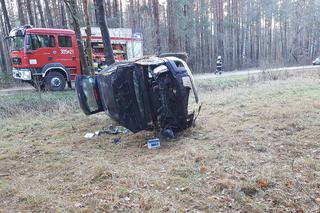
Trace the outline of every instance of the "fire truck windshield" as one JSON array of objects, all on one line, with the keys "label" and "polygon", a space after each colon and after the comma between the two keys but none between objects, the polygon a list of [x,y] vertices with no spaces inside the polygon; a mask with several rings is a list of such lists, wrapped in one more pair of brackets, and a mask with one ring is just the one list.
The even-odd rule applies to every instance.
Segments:
[{"label": "fire truck windshield", "polygon": [[11,52],[12,51],[22,51],[24,48],[24,36],[16,36],[12,37],[9,37],[9,42]]}]

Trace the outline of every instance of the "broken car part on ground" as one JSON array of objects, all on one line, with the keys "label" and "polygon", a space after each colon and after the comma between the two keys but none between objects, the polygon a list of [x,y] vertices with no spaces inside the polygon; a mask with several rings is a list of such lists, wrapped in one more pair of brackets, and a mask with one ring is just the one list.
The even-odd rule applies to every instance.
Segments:
[{"label": "broken car part on ground", "polygon": [[191,126],[195,118],[195,112],[198,108],[199,98],[196,90],[191,72],[185,61],[177,57],[170,56],[166,57],[147,57],[131,62],[127,62],[115,63],[95,76],[77,76],[75,86],[80,105],[85,114],[89,115],[104,111],[106,111],[111,118],[134,133],[144,130],[153,130],[160,131],[169,130],[175,132],[183,130]]}]

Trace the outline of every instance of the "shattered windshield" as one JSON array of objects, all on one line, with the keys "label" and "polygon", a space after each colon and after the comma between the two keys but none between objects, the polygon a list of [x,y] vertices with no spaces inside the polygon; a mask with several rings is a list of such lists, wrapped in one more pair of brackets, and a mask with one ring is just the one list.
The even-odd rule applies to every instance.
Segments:
[{"label": "shattered windshield", "polygon": [[95,97],[93,85],[93,78],[89,78],[82,81],[82,87],[85,94],[85,96],[87,99],[87,105],[89,109],[90,112],[98,111],[99,107]]},{"label": "shattered windshield", "polygon": [[13,51],[22,51],[24,48],[24,36],[13,36],[15,37],[10,37],[9,40],[10,50]]}]

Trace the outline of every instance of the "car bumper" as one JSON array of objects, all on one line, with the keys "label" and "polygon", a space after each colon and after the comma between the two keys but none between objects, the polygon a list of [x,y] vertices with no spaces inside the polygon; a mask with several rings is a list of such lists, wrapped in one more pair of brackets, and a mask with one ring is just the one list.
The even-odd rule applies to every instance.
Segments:
[{"label": "car bumper", "polygon": [[27,69],[17,69],[13,68],[12,72],[13,78],[21,80],[25,80],[27,81],[32,80],[32,77],[31,70]]}]

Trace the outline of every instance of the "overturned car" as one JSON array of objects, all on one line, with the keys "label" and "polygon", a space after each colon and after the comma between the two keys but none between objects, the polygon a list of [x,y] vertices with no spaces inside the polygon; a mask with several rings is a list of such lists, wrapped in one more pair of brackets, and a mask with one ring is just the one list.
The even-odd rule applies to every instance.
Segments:
[{"label": "overturned car", "polygon": [[194,123],[197,111],[200,111],[199,103],[199,99],[191,72],[185,61],[179,58],[171,56],[167,57],[153,57],[142,58],[131,62],[122,62],[116,63],[105,69],[95,76],[77,76],[75,86],[80,105],[85,114],[89,115],[104,111],[114,120],[123,126],[135,133],[144,130],[149,130],[179,132],[189,127]]}]

